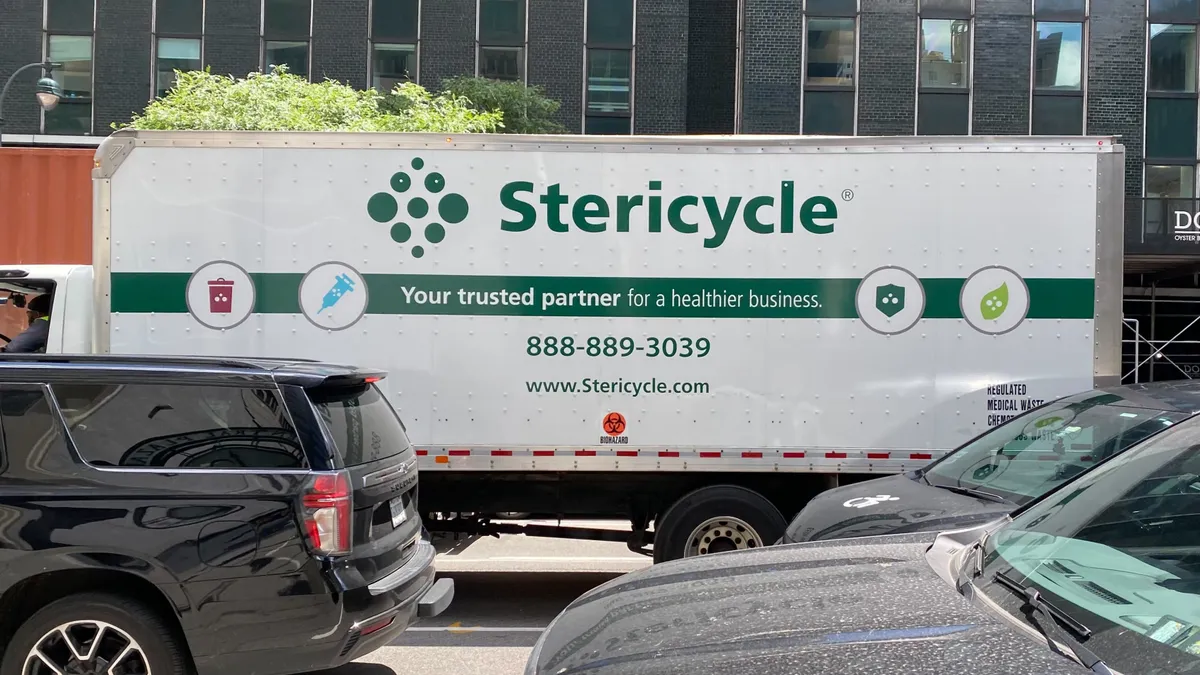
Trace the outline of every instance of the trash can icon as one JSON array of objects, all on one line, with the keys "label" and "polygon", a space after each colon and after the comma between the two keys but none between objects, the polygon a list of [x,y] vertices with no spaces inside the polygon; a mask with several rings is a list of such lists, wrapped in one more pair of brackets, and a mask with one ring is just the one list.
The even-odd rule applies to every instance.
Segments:
[{"label": "trash can icon", "polygon": [[225,279],[222,277],[217,279],[208,281],[210,312],[213,314],[228,314],[232,313],[232,302],[234,281]]}]

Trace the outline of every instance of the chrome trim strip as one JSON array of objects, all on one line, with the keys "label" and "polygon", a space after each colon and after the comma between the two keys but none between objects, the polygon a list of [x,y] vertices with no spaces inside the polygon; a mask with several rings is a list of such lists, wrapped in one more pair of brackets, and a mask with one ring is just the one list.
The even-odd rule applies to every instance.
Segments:
[{"label": "chrome trim strip", "polygon": [[394,465],[388,467],[382,470],[369,474],[363,476],[364,487],[369,487],[378,484],[391,481],[405,476],[415,469],[418,463],[415,456],[407,461]]},{"label": "chrome trim strip", "polygon": [[382,579],[368,586],[369,592],[373,595],[381,595],[410,582],[424,572],[434,561],[436,553],[435,547],[427,540],[422,539],[417,545],[416,551],[400,568]]}]

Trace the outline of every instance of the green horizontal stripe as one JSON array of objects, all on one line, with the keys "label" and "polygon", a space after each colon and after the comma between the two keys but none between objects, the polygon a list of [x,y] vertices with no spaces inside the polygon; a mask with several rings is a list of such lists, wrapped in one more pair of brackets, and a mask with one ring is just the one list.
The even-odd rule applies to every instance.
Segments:
[{"label": "green horizontal stripe", "polygon": [[[861,279],[719,279],[596,277],[529,277],[446,275],[392,275],[364,274],[369,291],[368,314],[596,317],[730,318],[858,318],[853,298]],[[129,313],[187,313],[185,294],[189,273],[114,273],[112,280],[111,311]],[[1087,319],[1094,315],[1094,281],[1090,279],[1026,278],[1030,294],[1029,319]],[[299,314],[298,293],[302,275],[291,273],[252,273],[256,291],[255,312],[266,314]],[[926,292],[925,319],[962,319],[958,298],[965,279],[929,278],[920,280]],[[621,297],[615,306],[556,305],[543,309],[540,298],[546,293],[581,293],[615,293]],[[516,305],[463,306],[459,301],[459,290],[486,294],[494,292],[525,294],[533,288],[534,306]],[[741,299],[735,306],[682,306],[680,296],[694,297],[705,293]],[[449,291],[449,304],[417,304],[405,295],[404,288],[428,292]],[[782,295],[796,300],[795,306],[762,307],[761,300]],[[650,295],[645,307],[630,306],[629,291]],[[667,300],[665,308],[657,305],[660,294]],[[752,306],[751,297],[760,301],[759,306]],[[816,296],[819,307],[810,301]]]}]

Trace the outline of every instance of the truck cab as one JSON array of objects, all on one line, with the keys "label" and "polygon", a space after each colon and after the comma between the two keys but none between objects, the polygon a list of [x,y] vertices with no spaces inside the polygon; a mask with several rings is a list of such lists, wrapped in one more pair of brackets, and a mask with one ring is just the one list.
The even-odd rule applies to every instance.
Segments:
[{"label": "truck cab", "polygon": [[34,265],[15,267],[0,267],[0,349],[29,326],[26,308],[29,301],[38,296],[49,295],[51,300],[50,326],[45,353],[63,353],[80,354],[93,352],[95,343],[94,308],[96,303],[93,267],[84,265]]}]

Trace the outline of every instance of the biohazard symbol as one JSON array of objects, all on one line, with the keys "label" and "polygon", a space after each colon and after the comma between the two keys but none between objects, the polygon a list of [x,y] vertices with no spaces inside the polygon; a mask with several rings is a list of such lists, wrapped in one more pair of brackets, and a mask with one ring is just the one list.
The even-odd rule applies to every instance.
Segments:
[{"label": "biohazard symbol", "polygon": [[611,436],[619,436],[624,433],[626,426],[626,419],[620,412],[611,412],[604,417],[603,425],[605,433]]}]

